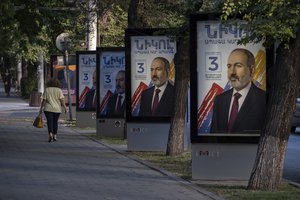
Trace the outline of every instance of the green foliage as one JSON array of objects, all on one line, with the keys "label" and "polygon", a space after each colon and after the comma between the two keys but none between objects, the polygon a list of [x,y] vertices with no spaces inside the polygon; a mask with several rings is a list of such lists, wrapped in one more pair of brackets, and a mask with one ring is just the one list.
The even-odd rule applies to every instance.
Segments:
[{"label": "green foliage", "polygon": [[291,39],[295,37],[300,24],[300,2],[293,0],[261,0],[255,1],[247,0],[243,1],[237,0],[226,0],[223,7],[223,15],[222,17],[225,21],[229,19],[235,18],[239,15],[242,16],[242,19],[248,22],[245,28],[247,30],[251,33],[248,37],[244,38],[243,43],[248,43],[246,42],[252,41],[256,42],[260,40],[265,40],[265,43],[267,46],[272,44],[276,41],[281,42],[287,45]]},{"label": "green foliage", "polygon": [[124,46],[124,38],[125,30],[127,26],[127,12],[119,5],[113,5],[110,10],[109,10],[104,14],[102,16],[100,20],[99,19],[100,33],[100,42],[101,46],[107,46],[111,47],[113,46],[117,46],[119,47]]},{"label": "green foliage", "polygon": [[[93,9],[97,14],[99,20],[100,46],[124,46],[124,31],[127,26],[127,11],[130,0],[119,1],[117,0],[93,0],[96,7],[90,8],[85,1],[75,0],[71,3],[64,3],[63,1],[55,0],[50,1],[44,0],[35,1],[19,0],[15,1],[3,0],[0,3],[0,55],[4,54],[13,56],[17,55],[21,55],[24,60],[28,62],[34,62],[40,52],[46,55],[56,54],[60,53],[55,46],[55,40],[58,35],[63,32],[67,32],[71,33],[74,47],[70,52],[71,53],[81,49],[79,45],[80,41],[85,41],[87,17],[87,13]],[[155,0],[144,1],[140,0],[139,5],[138,12],[141,23],[140,28],[167,28],[180,26],[186,22],[188,12],[192,10],[196,1],[192,0],[167,0],[163,2]]]},{"label": "green foliage", "polygon": [[[283,182],[278,190],[270,191],[258,191],[248,190],[246,186],[236,185],[221,185],[213,184],[209,185],[199,184],[199,187],[203,188],[227,200],[282,200],[292,200],[300,198],[300,189],[285,182]],[[191,180],[192,176],[191,159],[191,152],[186,152],[178,156],[167,156],[163,153],[155,152],[129,152],[130,156],[131,155],[137,156],[139,159],[147,161],[159,167],[176,174],[176,175],[188,180]]]},{"label": "green foliage", "polygon": [[300,191],[298,187],[295,187],[286,183],[282,183],[280,188],[278,190],[274,191],[257,191],[247,190],[246,187],[240,186],[235,186],[213,185],[202,185],[201,183],[200,187],[202,187],[222,197],[227,200],[241,200],[239,199],[248,200],[282,200],[282,199],[286,200],[290,200],[299,199],[300,197]]},{"label": "green foliage", "polygon": [[219,13],[221,9],[222,11],[223,3],[225,1],[221,0],[216,0],[212,1],[208,0],[203,0],[203,4],[200,10],[202,12],[212,12],[210,13],[214,12]]},{"label": "green foliage", "polygon": [[172,28],[182,26],[186,21],[186,15],[191,5],[191,1],[189,0],[188,1],[184,0],[171,0],[161,1],[153,0],[150,0],[146,1],[140,1],[140,3],[138,9],[138,13],[139,19],[138,19],[141,23],[139,27],[140,28]]},{"label": "green foliage", "polygon": [[43,52],[45,55],[56,54],[58,51],[55,46],[55,40],[57,35],[70,29],[71,30],[82,25],[76,23],[78,15],[75,11],[66,11],[62,8],[65,4],[61,1],[56,0],[48,1],[47,0],[33,1],[19,0],[15,1],[4,0],[0,2],[0,54],[3,55],[3,54],[12,56],[21,55],[24,60],[28,62],[35,62],[38,54]]},{"label": "green foliage", "polygon": [[136,156],[140,159],[145,160],[154,164],[159,167],[169,171],[176,174],[176,175],[188,180],[191,180],[191,175],[192,177],[191,170],[191,152],[188,151],[176,156],[166,156],[164,152],[131,152],[129,153]]}]

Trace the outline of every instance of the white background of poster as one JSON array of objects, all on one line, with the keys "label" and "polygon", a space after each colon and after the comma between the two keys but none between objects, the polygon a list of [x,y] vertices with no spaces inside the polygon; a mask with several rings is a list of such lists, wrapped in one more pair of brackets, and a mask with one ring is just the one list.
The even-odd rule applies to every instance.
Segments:
[{"label": "white background of poster", "polygon": [[[171,72],[169,78],[174,81],[175,77],[175,72],[174,63],[173,59],[176,52],[176,43],[175,39],[165,36],[131,36],[130,40],[131,50],[131,98],[137,89],[141,82],[142,82],[148,86],[152,86],[151,79],[151,72],[150,68],[152,60],[156,57],[162,57],[166,58],[170,62],[171,68]],[[133,116],[138,114],[131,113]],[[131,99],[131,102],[135,100]],[[172,65],[174,69],[172,70]]]},{"label": "white background of poster", "polygon": [[[260,49],[265,53],[265,49],[262,45],[262,43],[242,45],[237,45],[238,40],[246,33],[233,24],[223,24],[219,21],[198,21],[197,24],[197,60],[198,92],[198,104],[197,108],[199,109],[204,99],[208,93],[214,82],[223,88],[223,89],[229,87],[228,83],[227,74],[227,60],[230,53],[233,49],[238,48],[245,48],[249,50],[253,53],[255,57]],[[208,133],[210,132],[201,131],[198,128],[198,133]]]},{"label": "white background of poster", "polygon": [[[123,51],[101,51],[100,56],[100,87],[99,85],[100,91],[100,105],[109,90],[110,91],[114,94],[115,93],[116,81],[115,82],[117,73],[121,70],[125,70],[125,52]],[[106,113],[102,113],[100,114],[104,114]]]},{"label": "white background of poster", "polygon": [[85,88],[87,87],[90,89],[92,88],[93,84],[93,79],[92,79],[94,71],[96,70],[96,54],[80,54],[79,57],[78,61],[79,69],[79,98]]},{"label": "white background of poster", "polygon": [[79,65],[80,69],[79,76],[79,93],[80,95],[86,86],[90,88],[93,86],[93,81],[92,79],[93,73],[96,69],[96,54],[80,54],[79,57]]}]

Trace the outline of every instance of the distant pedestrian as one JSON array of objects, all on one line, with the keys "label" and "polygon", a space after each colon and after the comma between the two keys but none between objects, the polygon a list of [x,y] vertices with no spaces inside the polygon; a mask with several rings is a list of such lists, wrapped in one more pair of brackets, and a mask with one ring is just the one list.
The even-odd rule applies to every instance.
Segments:
[{"label": "distant pedestrian", "polygon": [[62,111],[61,106],[62,108],[63,106],[65,114],[67,112],[67,108],[64,100],[64,96],[62,91],[60,88],[60,84],[59,80],[55,78],[51,78],[47,83],[46,86],[47,86],[44,92],[42,97],[42,101],[40,109],[41,114],[43,110],[46,117],[49,137],[48,142],[57,141],[58,122],[59,116]]}]

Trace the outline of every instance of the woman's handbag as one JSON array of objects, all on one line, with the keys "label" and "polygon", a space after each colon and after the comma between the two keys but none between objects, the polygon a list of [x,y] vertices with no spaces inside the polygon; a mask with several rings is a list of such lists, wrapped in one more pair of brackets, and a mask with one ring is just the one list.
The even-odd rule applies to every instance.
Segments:
[{"label": "woman's handbag", "polygon": [[42,114],[39,114],[35,119],[33,123],[33,127],[34,126],[38,128],[43,128],[43,123]]}]

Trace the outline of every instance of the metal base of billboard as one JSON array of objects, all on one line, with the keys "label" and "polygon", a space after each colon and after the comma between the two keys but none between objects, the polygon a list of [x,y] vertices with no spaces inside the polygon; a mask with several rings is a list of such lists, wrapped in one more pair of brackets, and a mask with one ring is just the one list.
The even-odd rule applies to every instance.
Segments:
[{"label": "metal base of billboard", "polygon": [[[166,151],[168,139],[170,124],[168,123],[127,123],[127,147],[128,151]],[[187,130],[186,128],[184,135],[185,133],[184,140],[184,148],[185,150],[189,149],[190,143],[189,132],[186,131]]]},{"label": "metal base of billboard", "polygon": [[125,119],[123,118],[98,118],[96,124],[97,136],[117,137],[126,138],[125,129]]},{"label": "metal base of billboard", "polygon": [[235,144],[223,143],[199,143],[195,144],[192,144],[192,179],[196,180],[205,181],[232,181],[239,182],[248,181],[252,170],[256,155],[257,149],[258,144],[241,144],[233,143]]},{"label": "metal base of billboard", "polygon": [[96,121],[95,114],[97,113],[91,111],[87,111],[83,112],[77,111],[76,114],[76,126],[82,128],[88,128],[86,127],[96,128]]}]

